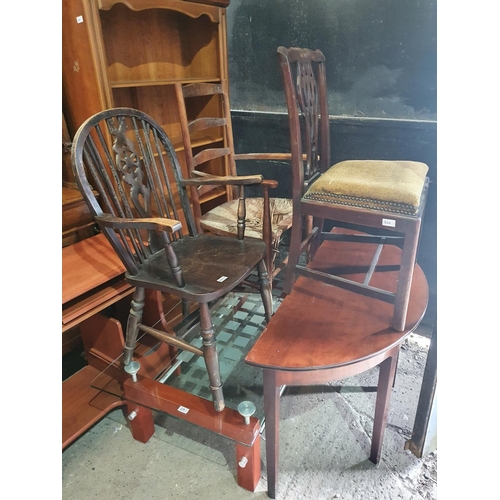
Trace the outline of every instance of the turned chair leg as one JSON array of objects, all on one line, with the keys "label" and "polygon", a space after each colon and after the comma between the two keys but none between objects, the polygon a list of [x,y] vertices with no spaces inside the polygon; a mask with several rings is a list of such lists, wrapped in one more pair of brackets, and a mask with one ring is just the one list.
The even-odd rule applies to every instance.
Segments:
[{"label": "turned chair leg", "polygon": [[201,335],[203,339],[203,344],[202,349],[204,353],[204,358],[209,379],[210,387],[212,394],[214,406],[217,412],[221,412],[225,407],[224,399],[222,387],[217,348],[214,333],[213,325],[209,309],[208,304],[204,303],[200,303],[200,319]]},{"label": "turned chair leg", "polygon": [[264,307],[265,312],[265,316],[266,322],[269,322],[273,314],[272,292],[272,288],[271,283],[269,278],[269,274],[267,270],[265,261],[261,260],[258,266],[258,275],[260,287],[260,292]]},{"label": "turned chair leg", "polygon": [[263,240],[266,246],[266,251],[265,260],[267,269],[270,275],[273,276],[274,266],[273,238],[272,229],[272,225],[270,208],[270,204],[269,191],[268,187],[263,186],[263,195],[264,199],[263,208],[263,228],[262,232]]},{"label": "turned chair leg", "polygon": [[129,364],[132,360],[134,350],[139,329],[138,326],[141,321],[145,302],[145,288],[137,287],[134,293],[133,299],[131,303],[131,307],[127,321],[126,336],[124,351],[124,357],[123,361],[125,366]]},{"label": "turned chair leg", "polygon": [[186,299],[183,298],[182,301],[182,314],[183,318],[185,318],[189,315],[190,311],[190,302]]}]

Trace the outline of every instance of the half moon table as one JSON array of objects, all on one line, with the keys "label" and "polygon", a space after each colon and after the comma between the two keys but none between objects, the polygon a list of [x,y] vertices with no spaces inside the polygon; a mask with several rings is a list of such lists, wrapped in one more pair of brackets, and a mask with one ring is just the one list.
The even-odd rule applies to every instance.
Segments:
[{"label": "half moon table", "polygon": [[[418,264],[414,271],[406,325],[403,332],[395,331],[390,327],[393,311],[392,304],[305,277],[298,278],[291,293],[285,299],[245,359],[246,363],[263,368],[268,493],[268,497],[275,498],[278,472],[280,391],[281,387],[321,384],[355,375],[380,365],[370,458],[373,463],[379,463],[400,345],[407,336],[416,329],[423,317],[427,306],[429,294],[427,280]],[[347,242],[325,241],[318,250],[316,259],[308,265],[317,270],[326,272],[335,268],[335,274],[343,273],[346,278],[363,282],[378,245]],[[394,246],[384,245],[375,271],[371,276],[370,284],[382,289],[395,291],[397,282],[397,264],[402,250]]]}]

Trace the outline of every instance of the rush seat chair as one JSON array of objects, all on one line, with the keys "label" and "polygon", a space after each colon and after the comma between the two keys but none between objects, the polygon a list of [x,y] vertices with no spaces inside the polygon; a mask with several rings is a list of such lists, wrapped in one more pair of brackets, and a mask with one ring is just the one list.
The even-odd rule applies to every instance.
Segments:
[{"label": "rush seat chair", "polygon": [[[290,162],[290,153],[261,153],[235,154],[234,147],[230,106],[227,81],[223,80],[219,83],[203,83],[183,84],[179,83],[175,84],[186,161],[190,178],[202,178],[211,167],[209,163],[220,158],[228,162],[228,171],[231,176],[237,176],[237,162],[244,160],[267,160],[272,167],[270,160]],[[292,199],[270,197],[269,189],[278,186],[277,181],[265,179],[260,185],[262,189],[262,197],[250,197],[246,199],[245,228],[245,237],[263,239],[267,245],[266,266],[272,278],[281,271],[282,267],[276,268],[276,257],[283,233],[292,226]],[[238,211],[240,210],[237,194],[229,188],[226,201],[206,211],[201,210],[201,199],[210,195],[207,191],[218,188],[214,186],[192,186],[193,210],[198,231],[223,236],[233,236],[237,234],[239,229],[236,223]],[[196,109],[196,114],[189,113]],[[217,116],[212,112],[216,109]]]},{"label": "rush seat chair", "polygon": [[[72,149],[72,165],[77,183],[97,223],[126,267],[126,278],[135,288],[127,324],[123,363],[125,367],[131,363],[139,330],[164,342],[204,357],[215,410],[220,412],[225,408],[213,325],[208,304],[226,295],[257,269],[266,320],[272,316],[272,297],[265,261],[266,245],[262,240],[201,235],[197,231],[187,192],[189,187],[209,184],[234,185],[243,190],[245,185],[262,183],[262,176],[223,177],[207,176],[201,179],[185,179],[170,139],[159,124],[143,112],[129,108],[114,108],[97,113],[82,124],[75,136]],[[162,331],[142,323],[145,293],[150,290],[169,294],[199,306],[202,347],[198,349],[174,334]]]},{"label": "rush seat chair", "polygon": [[[412,279],[429,182],[427,164],[414,161],[364,159],[348,160],[330,165],[330,137],[326,82],[325,57],[321,51],[295,47],[287,48],[280,46],[277,51],[283,75],[289,122],[293,172],[293,217],[290,248],[284,291],[290,293],[297,275],[304,275],[394,304],[392,327],[400,332],[404,330]],[[336,269],[312,270],[299,263],[299,257],[305,252],[308,260],[314,259],[315,253],[322,241],[328,239],[339,239],[343,241],[362,241],[373,247],[373,259],[371,265],[361,270],[359,281],[343,279],[342,274],[347,274],[347,270]],[[397,282],[391,290],[379,288],[371,281],[375,268],[383,265],[383,245],[398,245],[402,250]],[[359,234],[334,235],[322,230],[327,220],[335,227],[359,230]],[[303,161],[313,177],[307,188],[303,189]]]}]

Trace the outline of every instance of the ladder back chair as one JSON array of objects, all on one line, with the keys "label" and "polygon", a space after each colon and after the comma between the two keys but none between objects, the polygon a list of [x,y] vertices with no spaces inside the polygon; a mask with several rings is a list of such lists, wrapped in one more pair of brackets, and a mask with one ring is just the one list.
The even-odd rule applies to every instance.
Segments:
[{"label": "ladder back chair", "polygon": [[[224,178],[209,176],[202,179],[184,179],[177,156],[169,138],[159,124],[143,112],[129,108],[114,108],[97,113],[82,124],[75,136],[72,149],[72,165],[77,183],[97,223],[126,267],[126,278],[135,288],[127,324],[123,363],[125,368],[131,363],[139,331],[144,332],[172,346],[192,352],[204,358],[215,409],[220,412],[225,408],[213,325],[208,304],[226,295],[257,269],[266,320],[272,316],[271,290],[264,258],[266,250],[264,241],[200,235],[197,231],[187,192],[188,187],[213,183],[243,187],[248,184],[261,182],[262,176],[247,176]],[[146,291],[162,292],[199,305],[202,346],[200,350],[172,332],[165,332],[141,323]]]},{"label": "ladder back chair", "polygon": [[[177,99],[187,166],[191,178],[202,178],[207,175],[206,169],[209,162],[217,158],[224,158],[227,163],[227,169],[230,176],[237,176],[236,160],[284,160],[290,162],[292,156],[288,153],[261,153],[235,154],[234,148],[228,87],[227,81],[222,79],[221,83],[176,84]],[[222,236],[234,236],[241,229],[236,220],[242,217],[245,219],[245,237],[263,239],[266,244],[266,264],[272,279],[282,268],[275,268],[276,256],[283,233],[292,226],[292,200],[284,198],[270,198],[268,189],[277,187],[278,183],[273,180],[263,180],[260,185],[263,192],[262,197],[251,197],[245,201],[246,213],[241,213],[241,200],[231,185],[227,191],[227,201],[202,213],[200,198],[215,186],[192,186],[191,196],[196,225],[199,232],[204,232]],[[206,106],[207,111],[200,116],[190,111],[206,104],[211,99],[218,100],[217,104],[220,116],[210,116],[210,107]]]},{"label": "ladder back chair", "polygon": [[[412,278],[429,182],[427,164],[414,161],[360,159],[342,161],[332,166],[330,162],[330,137],[326,82],[325,57],[321,51],[304,48],[287,48],[280,46],[277,51],[283,75],[289,122],[293,172],[293,219],[290,249],[284,291],[290,293],[297,275],[304,275],[394,304],[393,329],[404,331]],[[299,264],[299,258],[305,252],[308,260],[312,260],[318,247],[325,239],[339,239],[343,241],[361,241],[373,246],[373,260],[369,267],[360,271],[360,281],[348,280],[341,277],[349,270],[336,269],[313,270]],[[375,270],[383,266],[382,249],[385,244],[398,245],[402,250],[398,281],[393,290],[380,289],[370,281]],[[322,229],[327,220],[337,227],[355,229],[363,233],[355,235],[334,235]],[[306,162],[306,172],[313,176],[309,185],[303,185],[303,157]]]}]

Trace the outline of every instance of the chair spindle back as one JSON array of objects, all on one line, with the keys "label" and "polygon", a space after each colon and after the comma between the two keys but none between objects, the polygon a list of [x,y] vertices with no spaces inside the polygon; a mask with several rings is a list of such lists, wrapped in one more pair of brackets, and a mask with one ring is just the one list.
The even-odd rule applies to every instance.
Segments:
[{"label": "chair spindle back", "polygon": [[197,235],[186,189],[181,184],[182,172],[174,149],[168,137],[159,124],[140,111],[129,108],[115,108],[104,111],[84,122],[75,136],[73,166],[76,179],[80,189],[95,217],[106,214],[123,219],[163,218],[176,220],[181,222],[171,234],[159,234],[153,227],[146,232],[135,229],[114,229],[100,225],[129,272],[136,275],[139,266],[155,253],[169,243],[183,237],[181,224],[186,224],[189,235]]}]

